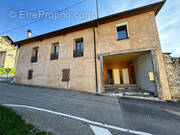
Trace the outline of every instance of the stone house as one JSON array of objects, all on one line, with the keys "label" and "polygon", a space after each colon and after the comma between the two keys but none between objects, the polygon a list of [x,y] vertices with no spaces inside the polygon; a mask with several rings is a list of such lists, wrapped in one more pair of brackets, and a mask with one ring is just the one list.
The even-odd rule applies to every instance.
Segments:
[{"label": "stone house", "polygon": [[171,100],[171,96],[168,83],[163,57],[161,50],[155,17],[158,13],[165,2],[160,2],[134,9],[97,19],[77,25],[69,27],[48,33],[34,37],[32,37],[12,43],[19,46],[19,56],[15,79],[15,83],[58,88],[65,88],[93,93],[102,93],[106,91],[106,87],[111,86],[119,86],[124,87],[128,85],[135,85],[142,89],[153,93],[154,95],[167,100]]}]

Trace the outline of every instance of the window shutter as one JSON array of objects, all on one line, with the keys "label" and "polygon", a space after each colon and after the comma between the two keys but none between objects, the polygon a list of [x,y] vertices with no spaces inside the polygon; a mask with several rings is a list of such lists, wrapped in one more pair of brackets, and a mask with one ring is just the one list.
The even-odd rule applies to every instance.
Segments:
[{"label": "window shutter", "polygon": [[63,69],[62,72],[62,81],[65,82],[69,82],[70,80],[70,69]]}]

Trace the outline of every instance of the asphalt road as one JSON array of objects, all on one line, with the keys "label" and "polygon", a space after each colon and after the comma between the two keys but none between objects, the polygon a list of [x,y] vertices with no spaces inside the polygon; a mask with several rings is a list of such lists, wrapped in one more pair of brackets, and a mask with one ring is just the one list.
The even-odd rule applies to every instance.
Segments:
[{"label": "asphalt road", "polygon": [[158,101],[152,101],[139,99],[121,98],[115,98],[103,96],[96,96],[91,94],[69,90],[59,89],[44,88],[25,86],[16,85],[12,85],[5,83],[0,83],[0,104],[5,104],[12,108],[26,120],[41,129],[53,132],[56,135],[132,135],[139,134],[146,135],[150,134],[159,135],[180,135],[180,104]]}]

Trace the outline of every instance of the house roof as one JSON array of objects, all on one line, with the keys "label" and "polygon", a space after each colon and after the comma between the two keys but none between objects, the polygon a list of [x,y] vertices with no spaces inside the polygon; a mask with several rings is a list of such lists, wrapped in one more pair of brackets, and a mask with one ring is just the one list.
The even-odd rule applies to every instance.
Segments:
[{"label": "house roof", "polygon": [[5,37],[8,38],[13,44],[13,40],[8,36],[0,36],[1,37]]},{"label": "house roof", "polygon": [[156,12],[155,13],[156,16],[160,10],[166,1],[167,0],[164,0],[162,1],[148,5],[141,7],[133,9],[118,13],[114,14],[104,17],[93,20],[87,22],[72,26],[68,27],[62,29],[47,33],[33,37],[26,39],[11,43],[13,44],[21,46],[21,45],[37,41],[41,41],[45,39],[55,37],[61,35],[65,35],[69,33],[84,29],[88,28],[102,24],[104,24],[109,22],[116,21],[116,20],[132,16],[147,12],[152,11]]}]

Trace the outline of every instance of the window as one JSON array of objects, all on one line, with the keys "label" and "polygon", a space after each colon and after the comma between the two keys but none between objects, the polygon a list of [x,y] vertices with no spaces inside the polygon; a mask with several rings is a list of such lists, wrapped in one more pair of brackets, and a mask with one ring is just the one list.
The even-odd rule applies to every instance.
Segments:
[{"label": "window", "polygon": [[127,25],[125,25],[117,27],[117,32],[118,40],[120,40],[128,38]]},{"label": "window", "polygon": [[70,80],[70,69],[63,69],[62,72],[62,81],[65,82],[69,82]]},{"label": "window", "polygon": [[33,63],[37,62],[38,56],[38,47],[36,47],[32,49],[32,52],[31,63]]},{"label": "window", "polygon": [[6,56],[6,52],[0,52],[0,67],[4,67],[5,58]]},{"label": "window", "polygon": [[28,80],[31,80],[33,77],[33,70],[29,70],[28,73]]},{"label": "window", "polygon": [[73,57],[82,57],[84,54],[84,46],[83,39],[77,39],[79,40],[75,40],[75,48],[73,52]]},{"label": "window", "polygon": [[10,46],[9,44],[5,43],[5,44],[7,47]]},{"label": "window", "polygon": [[13,58],[13,54],[8,54],[8,57],[12,59]]},{"label": "window", "polygon": [[56,43],[52,45],[51,50],[51,54],[50,59],[53,60],[58,59],[59,49],[59,43]]}]

